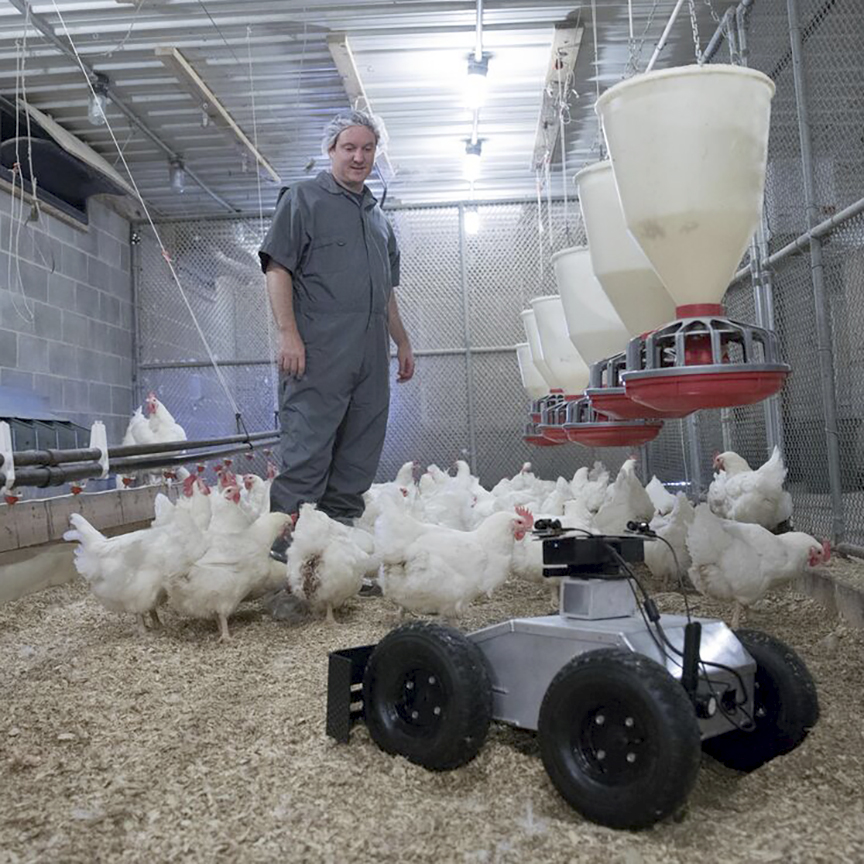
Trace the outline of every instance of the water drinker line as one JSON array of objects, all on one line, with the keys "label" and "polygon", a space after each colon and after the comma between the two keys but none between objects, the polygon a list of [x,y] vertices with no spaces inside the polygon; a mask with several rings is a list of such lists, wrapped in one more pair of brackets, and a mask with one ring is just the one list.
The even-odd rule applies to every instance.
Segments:
[{"label": "water drinker line", "polygon": [[612,87],[597,100],[596,109],[601,118],[627,230],[640,247],[676,305],[676,319],[646,335],[643,348],[627,345],[627,369],[621,374],[627,398],[658,411],[687,413],[703,408],[736,406],[755,403],[779,391],[791,369],[781,361],[776,336],[771,332],[727,319],[721,301],[761,216],[773,82],[759,71],[735,66],[684,66],[637,76]]}]

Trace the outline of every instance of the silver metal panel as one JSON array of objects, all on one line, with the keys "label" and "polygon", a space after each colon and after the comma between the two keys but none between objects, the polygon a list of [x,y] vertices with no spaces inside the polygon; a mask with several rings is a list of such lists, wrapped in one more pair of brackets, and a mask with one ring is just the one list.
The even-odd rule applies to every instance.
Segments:
[{"label": "silver metal panel", "polygon": [[629,617],[637,613],[633,589],[628,580],[583,579],[567,578],[562,581],[560,588],[560,606],[562,615],[569,618],[594,620],[603,619],[616,619]]},{"label": "silver metal panel", "polygon": [[[528,729],[537,730],[541,703],[549,684],[561,668],[575,656],[586,651],[615,646],[625,647],[649,657],[667,668],[673,677],[680,678],[681,667],[671,649],[664,656],[641,616],[585,622],[553,615],[535,618],[515,619],[477,631],[469,636],[483,652],[488,663],[493,685],[493,716],[500,721]],[[737,671],[744,683],[748,703],[752,703],[752,682],[756,664],[723,622],[695,618],[702,624],[701,658],[718,694],[727,685],[740,688],[735,675],[709,665],[716,662]],[[659,620],[671,644],[683,652],[684,616],[664,614]],[[699,721],[703,737],[710,737],[733,728],[719,713],[712,719]],[[699,692],[709,692],[703,682]]]}]

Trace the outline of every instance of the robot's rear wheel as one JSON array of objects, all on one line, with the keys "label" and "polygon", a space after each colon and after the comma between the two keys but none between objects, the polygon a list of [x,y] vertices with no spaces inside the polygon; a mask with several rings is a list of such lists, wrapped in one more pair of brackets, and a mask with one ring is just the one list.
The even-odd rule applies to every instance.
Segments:
[{"label": "robot's rear wheel", "polygon": [[432,623],[413,622],[395,629],[380,642],[371,655],[364,674],[363,693],[365,720],[372,738],[381,749],[433,770],[451,770],[465,764],[475,757],[485,741],[492,715],[492,691],[485,660],[479,648],[460,631]]},{"label": "robot's rear wheel", "polygon": [[777,756],[790,752],[802,743],[819,718],[819,705],[815,685],[803,661],[791,648],[776,638],[758,631],[740,630],[735,635],[754,659],[757,666],[754,683],[754,727],[752,731],[735,730],[704,741],[704,751],[726,766],[745,772],[754,770]]}]

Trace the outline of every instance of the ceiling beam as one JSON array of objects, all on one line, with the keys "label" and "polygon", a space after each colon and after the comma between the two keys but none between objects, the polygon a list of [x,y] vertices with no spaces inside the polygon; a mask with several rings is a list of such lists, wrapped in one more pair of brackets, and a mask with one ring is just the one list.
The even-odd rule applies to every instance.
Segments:
[{"label": "ceiling beam", "polygon": [[[374,114],[345,33],[332,33],[327,36],[327,44],[352,108]],[[376,152],[376,164],[381,172],[385,183],[389,183],[396,173],[386,151]]]},{"label": "ceiling beam", "polygon": [[[10,4],[16,8],[22,15],[29,16],[30,24],[38,30],[60,52],[79,62],[91,79],[95,79],[97,74],[91,65],[77,54],[71,44],[59,38],[55,33],[50,23],[42,16],[31,9],[28,0],[9,0]],[[140,118],[132,109],[128,107],[109,81],[107,91],[112,103],[134,125],[148,138],[167,154],[170,160],[182,160],[182,157]],[[192,170],[186,167],[185,172],[203,191],[225,208],[234,212],[238,212],[237,208],[213,190]]]},{"label": "ceiling beam", "polygon": [[565,82],[574,70],[584,28],[567,21],[556,26],[545,80],[542,89],[541,102],[531,166],[535,171],[542,167],[547,159],[551,162],[557,144],[560,129],[557,94],[559,79]]},{"label": "ceiling beam", "polygon": [[193,98],[201,101],[203,111],[217,126],[233,134],[252,155],[260,167],[264,169],[274,182],[281,184],[281,179],[278,173],[250,139],[180,51],[170,46],[156,47],[156,55],[177,77],[180,84],[192,94]]}]

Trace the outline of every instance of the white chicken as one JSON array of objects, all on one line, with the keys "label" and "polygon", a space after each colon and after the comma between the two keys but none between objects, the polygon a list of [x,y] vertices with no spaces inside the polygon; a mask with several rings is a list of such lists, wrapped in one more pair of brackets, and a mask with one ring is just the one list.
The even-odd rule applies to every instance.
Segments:
[{"label": "white chicken", "polygon": [[315,613],[325,611],[328,623],[335,623],[333,611],[359,592],[362,586],[364,575],[377,570],[374,539],[369,533],[358,528],[349,527],[331,519],[312,504],[302,504],[292,537],[292,542],[287,553],[287,580],[293,595],[308,602]]},{"label": "white chicken", "polygon": [[460,616],[471,601],[483,594],[490,595],[507,577],[511,564],[514,542],[523,538],[533,525],[533,518],[527,510],[519,507],[515,513],[495,513],[474,531],[466,532],[420,523],[402,514],[384,511],[375,524],[376,549],[381,556],[382,564],[379,580],[383,594],[400,607],[418,613],[436,613],[447,617]]},{"label": "white chicken", "polygon": [[[693,521],[695,514],[693,506],[684,493],[680,492],[672,497],[672,508],[663,513],[657,512],[650,522],[650,528],[661,540],[647,540],[644,545],[644,560],[651,573],[666,587],[677,582],[690,567],[691,561],[686,541],[689,528]],[[674,549],[674,556],[666,542]],[[667,503],[663,499],[664,510]],[[654,500],[662,500],[659,496]]]},{"label": "white chicken", "polygon": [[164,443],[177,441],[188,440],[185,431],[175,420],[164,404],[159,401],[155,393],[151,391],[145,400],[145,411],[148,418],[147,422],[155,441]]},{"label": "white chicken", "polygon": [[243,487],[241,491],[240,507],[251,521],[266,512],[270,512],[270,490],[272,483],[272,476],[265,480],[253,473],[243,475]]},{"label": "white chicken", "polygon": [[560,476],[556,482],[555,489],[543,499],[540,505],[540,511],[544,513],[559,516],[563,514],[565,505],[572,497],[571,482]]},{"label": "white chicken", "polygon": [[776,536],[762,526],[723,520],[713,514],[707,504],[697,506],[686,542],[692,561],[689,571],[690,578],[698,592],[716,599],[735,602],[731,625],[734,630],[739,626],[742,610],[764,597],[770,589],[800,576],[809,569],[817,568],[830,560],[830,544],[822,543],[809,535],[797,531]]},{"label": "white chicken", "polygon": [[635,457],[630,457],[623,464],[614,483],[607,488],[605,500],[594,518],[594,526],[599,533],[610,535],[623,534],[626,530],[629,521],[642,521],[647,522],[653,517],[654,507],[648,494],[635,473]]},{"label": "white chicken", "polygon": [[103,606],[112,611],[136,614],[140,633],[146,630],[146,616],[150,614],[153,624],[159,624],[156,609],[165,599],[164,585],[167,575],[187,570],[196,558],[204,552],[206,541],[187,511],[177,510],[166,497],[160,495],[157,504],[156,526],[107,539],[81,515],[76,513],[69,516],[73,528],[64,534],[64,540],[78,543],[74,553],[74,563],[77,571],[87,582],[91,591]]},{"label": "white chicken", "polygon": [[582,499],[589,512],[595,515],[604,503],[609,482],[609,473],[601,462],[596,461],[592,469],[583,466],[576,471],[570,483],[572,499]]},{"label": "white chicken", "polygon": [[186,571],[172,574],[165,583],[170,604],[180,613],[201,618],[216,616],[220,630],[220,641],[231,641],[227,620],[246,596],[254,595],[260,586],[269,584],[272,577],[272,560],[269,556],[270,547],[279,535],[289,530],[293,524],[289,515],[277,512],[264,514],[241,531],[210,533],[208,550]]},{"label": "white chicken", "polygon": [[738,522],[758,524],[771,530],[788,521],[792,514],[792,496],[782,488],[787,472],[778,448],[775,446],[770,458],[754,472],[744,458],[731,451],[719,454],[714,459],[714,467],[718,470],[708,490],[707,502],[715,515]]},{"label": "white chicken", "polygon": [[652,502],[656,515],[664,516],[670,514],[676,504],[676,497],[668,491],[661,481],[656,476],[652,476],[651,481],[646,485],[645,490]]}]

